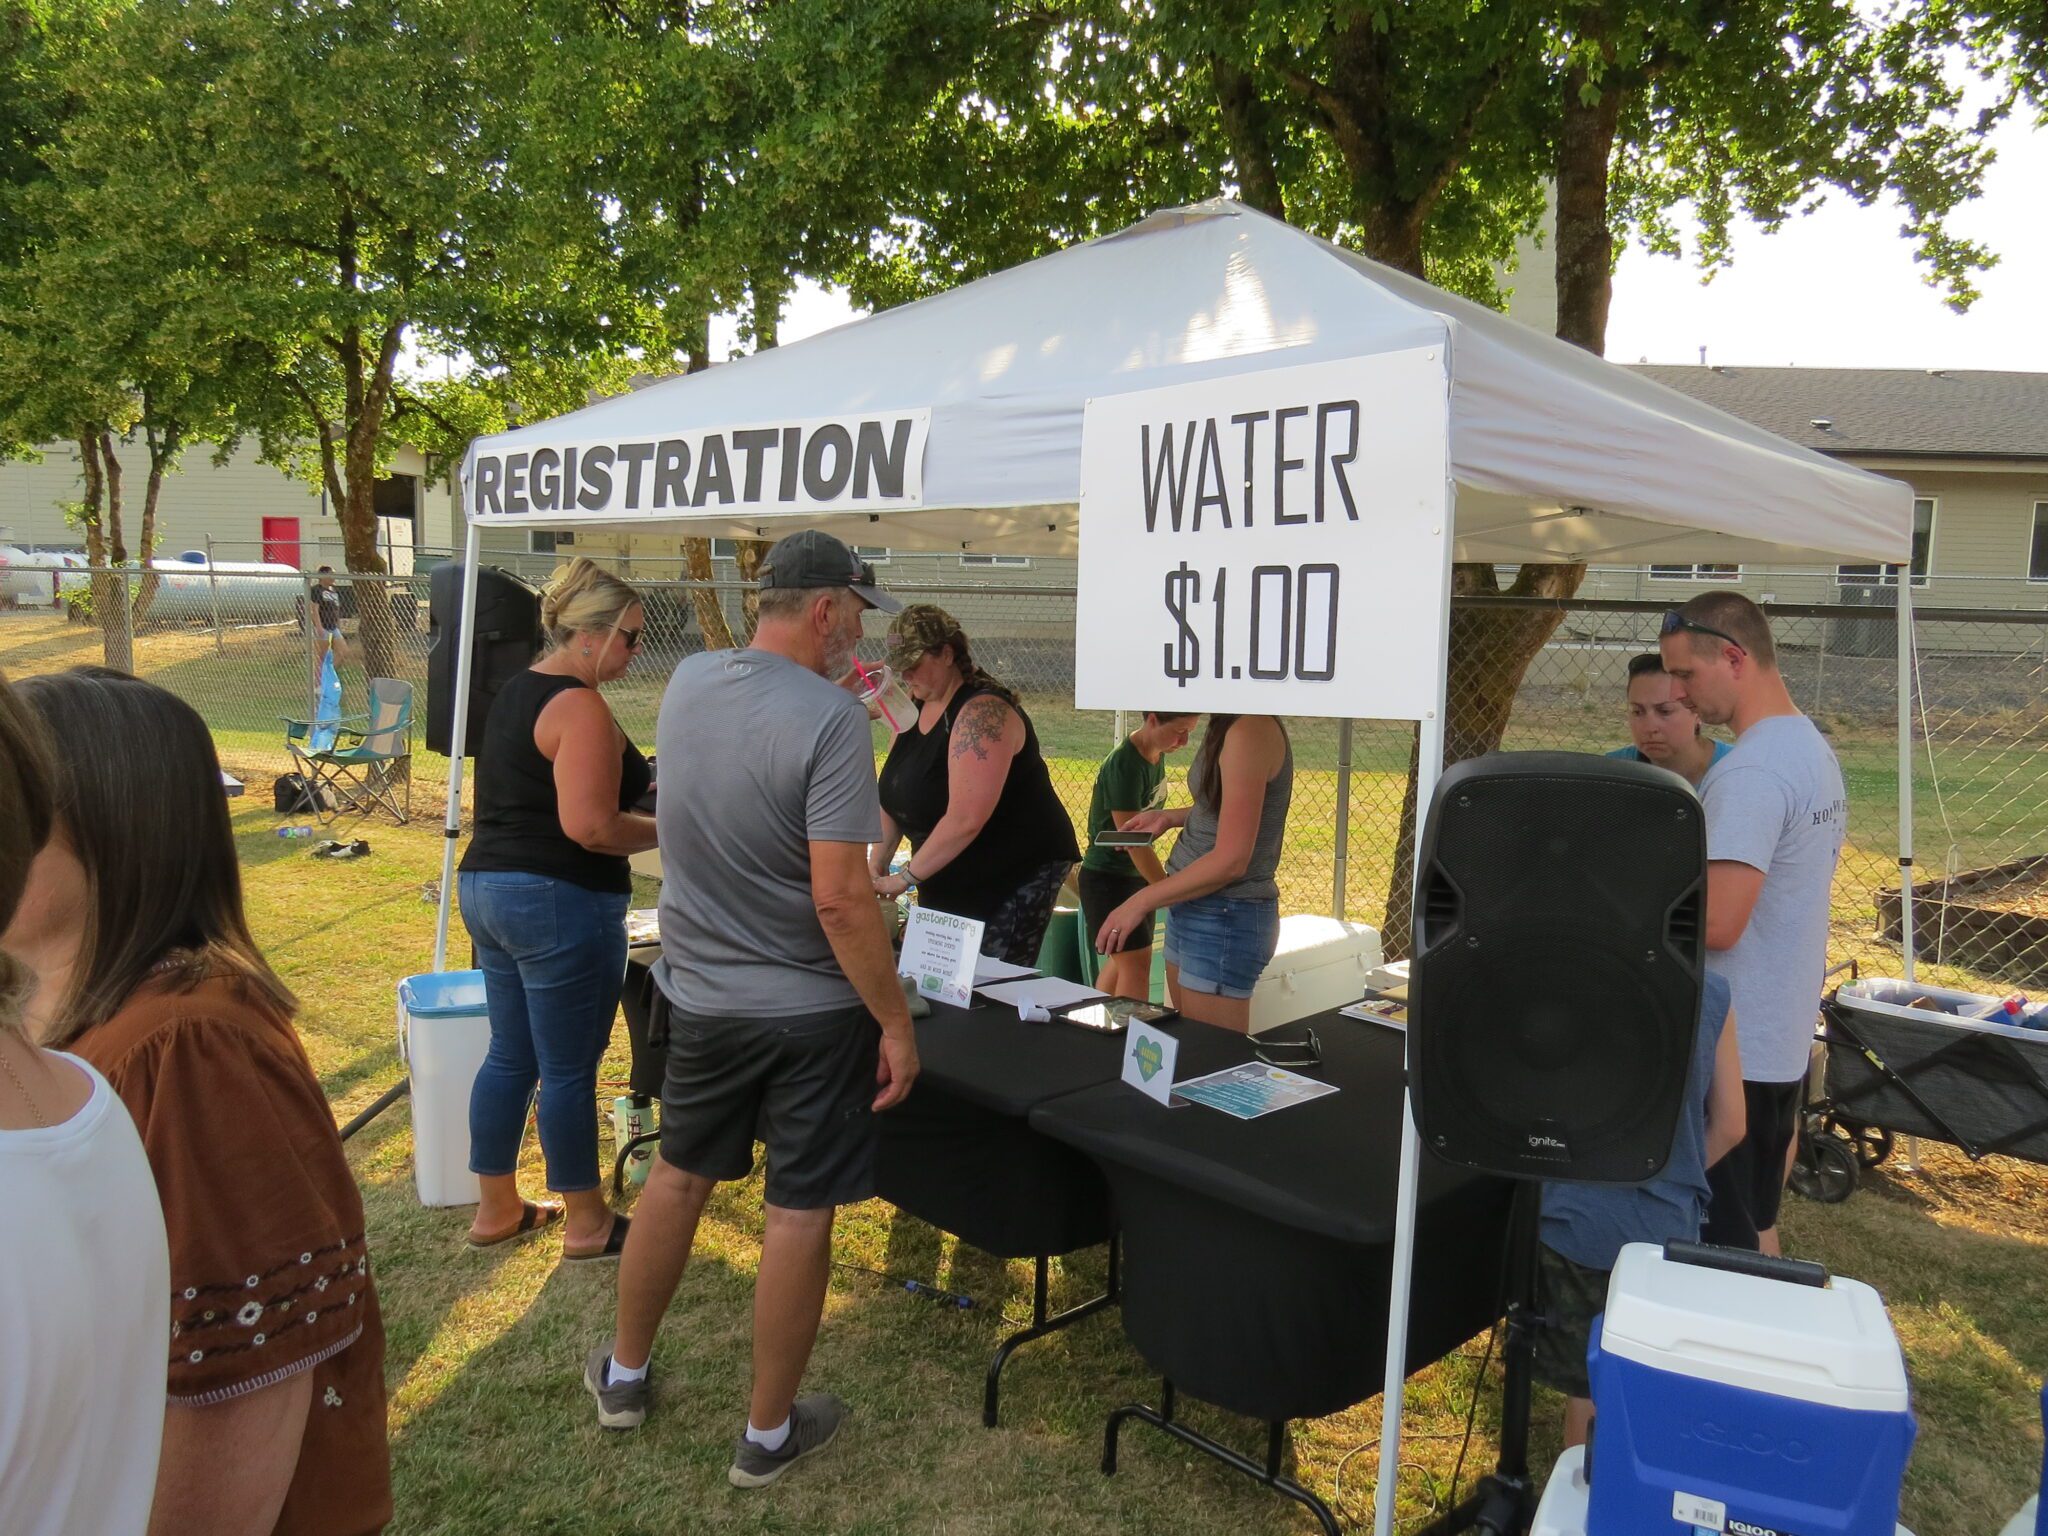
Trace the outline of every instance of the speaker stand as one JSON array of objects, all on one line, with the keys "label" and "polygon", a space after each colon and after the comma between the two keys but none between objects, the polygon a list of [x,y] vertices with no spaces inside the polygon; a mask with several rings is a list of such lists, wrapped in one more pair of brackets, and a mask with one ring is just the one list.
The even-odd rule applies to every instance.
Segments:
[{"label": "speaker stand", "polygon": [[1474,1530],[1492,1536],[1524,1536],[1530,1530],[1541,1491],[1528,1472],[1528,1453],[1535,1335],[1546,1324],[1537,1305],[1538,1245],[1542,1185],[1527,1180],[1517,1185],[1511,1209],[1508,1254],[1510,1293],[1506,1310],[1505,1372],[1499,1454],[1496,1467],[1465,1500],[1423,1528],[1420,1536],[1446,1536]]}]

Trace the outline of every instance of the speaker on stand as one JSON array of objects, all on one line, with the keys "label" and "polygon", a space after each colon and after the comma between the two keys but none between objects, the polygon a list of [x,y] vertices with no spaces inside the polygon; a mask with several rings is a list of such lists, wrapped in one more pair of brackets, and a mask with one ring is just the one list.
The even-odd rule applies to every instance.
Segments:
[{"label": "speaker on stand", "polygon": [[[540,591],[516,576],[497,567],[483,566],[477,570],[478,587],[474,627],[475,653],[471,668],[464,755],[473,758],[483,737],[491,703],[505,683],[532,664],[541,646]],[[460,645],[459,636],[464,566],[451,560],[435,568],[430,575],[430,631],[425,742],[429,751],[451,755]]]},{"label": "speaker on stand", "polygon": [[1527,1467],[1534,1338],[1541,1323],[1536,1292],[1542,1180],[1639,1183],[1659,1174],[1670,1157],[1697,1030],[1704,961],[1705,839],[1701,804],[1683,778],[1646,764],[1567,753],[1497,753],[1453,766],[1436,785],[1422,835],[1415,898],[1408,1036],[1411,1101],[1421,1144],[1443,1161],[1520,1180],[1511,1217],[1504,1398],[1498,1463],[1470,1497],[1425,1528],[1425,1536],[1471,1531],[1517,1536],[1530,1528],[1539,1491]]}]

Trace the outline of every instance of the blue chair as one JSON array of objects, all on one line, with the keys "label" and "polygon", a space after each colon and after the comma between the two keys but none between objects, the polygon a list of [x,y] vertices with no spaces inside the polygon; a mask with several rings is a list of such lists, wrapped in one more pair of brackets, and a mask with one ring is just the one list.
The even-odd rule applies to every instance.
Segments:
[{"label": "blue chair", "polygon": [[319,736],[334,732],[331,746],[314,748],[316,723],[286,718],[286,748],[302,781],[299,799],[288,813],[310,812],[325,825],[340,813],[362,814],[381,809],[401,825],[409,822],[414,688],[409,681],[383,678],[370,680],[370,712],[317,723]]}]

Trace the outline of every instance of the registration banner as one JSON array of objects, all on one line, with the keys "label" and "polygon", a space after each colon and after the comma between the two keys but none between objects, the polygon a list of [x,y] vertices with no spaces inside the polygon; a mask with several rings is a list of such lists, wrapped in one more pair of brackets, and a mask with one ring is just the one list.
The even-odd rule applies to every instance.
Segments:
[{"label": "registration banner", "polygon": [[886,511],[922,505],[922,473],[930,412],[917,409],[854,417],[797,420],[684,431],[666,435],[528,443],[512,437],[497,446],[480,443],[465,466],[465,496],[470,520],[485,525],[539,521],[551,526],[578,521],[629,521],[636,518],[743,517],[804,512]]},{"label": "registration banner", "polygon": [[1441,348],[1423,348],[1364,358],[1270,370],[1088,401],[1083,421],[1075,703],[1080,707],[1421,720],[1437,706],[1439,637],[1447,620],[1447,380]]}]

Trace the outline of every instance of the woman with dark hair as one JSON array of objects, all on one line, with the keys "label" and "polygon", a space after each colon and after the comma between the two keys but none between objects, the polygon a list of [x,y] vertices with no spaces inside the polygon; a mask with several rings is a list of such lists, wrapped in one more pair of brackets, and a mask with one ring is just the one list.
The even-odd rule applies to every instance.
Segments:
[{"label": "woman with dark hair", "polygon": [[322,1091],[291,1022],[297,1002],[259,953],[244,915],[238,860],[212,739],[197,713],[169,692],[120,672],[87,667],[18,685],[53,746],[55,825],[0,948],[39,978],[26,1018],[44,1045],[70,1049],[105,1074],[139,1129],[162,1204],[171,1258],[168,1393],[152,1526],[162,1531],[357,1536],[383,1529],[391,1514],[383,1371],[384,1336],[365,1246],[363,1206]]},{"label": "woman with dark hair", "polygon": [[1126,820],[1125,829],[1153,834],[1175,826],[1183,828],[1166,866],[1166,878],[1137,891],[1107,916],[1099,927],[1095,945],[1102,954],[1119,953],[1153,911],[1166,907],[1165,963],[1168,988],[1176,1007],[1191,1018],[1241,1031],[1249,1029],[1250,997],[1277,944],[1279,923],[1276,872],[1291,800],[1292,748],[1281,721],[1271,716],[1212,716],[1187,780],[1195,804],[1179,810],[1146,812]]},{"label": "woman with dark hair", "polygon": [[[127,1111],[103,1077],[77,1055],[42,1050],[22,1032],[22,1007],[36,980],[20,962],[0,950],[0,1232],[0,1299],[0,1530],[11,1536],[60,1536],[71,1531],[141,1536],[149,1524],[163,1430],[170,1281],[163,1220],[151,1168]],[[54,810],[47,750],[32,715],[0,677],[0,933],[11,926],[36,856],[52,834]]]},{"label": "woman with dark hair", "polygon": [[[920,706],[916,723],[895,737],[879,778],[883,836],[870,853],[876,893],[893,898],[915,887],[922,905],[984,923],[982,952],[1014,964],[1035,964],[1061,885],[1080,855],[1072,821],[1053,789],[1032,723],[1012,692],[976,665],[958,620],[933,604],[907,605],[890,623],[886,662]],[[889,864],[906,833],[913,851],[903,870],[891,874]]]},{"label": "woman with dark hair", "polygon": [[1665,673],[1661,653],[1649,652],[1632,657],[1627,666],[1626,702],[1633,745],[1607,752],[1608,757],[1651,763],[1679,774],[1698,789],[1710,769],[1731,751],[1728,744],[1706,735],[1696,711],[1687,700],[1675,696],[1671,678]]},{"label": "woman with dark hair", "polygon": [[[563,1254],[569,1260],[615,1259],[622,1251],[629,1224],[606,1200],[598,1158],[597,1071],[612,1031],[625,975],[631,879],[628,856],[656,846],[655,818],[632,810],[653,783],[647,760],[618,725],[599,688],[624,674],[638,650],[646,619],[637,592],[622,579],[580,556],[558,571],[542,596],[546,652],[495,696],[478,752],[475,830],[458,876],[461,909],[485,982],[492,1038],[470,1100],[471,1165],[482,1191],[468,1239],[473,1246],[496,1245],[565,1218]],[[517,1190],[516,1161],[538,1087],[535,1118],[549,1186],[564,1204],[526,1202]]]}]

